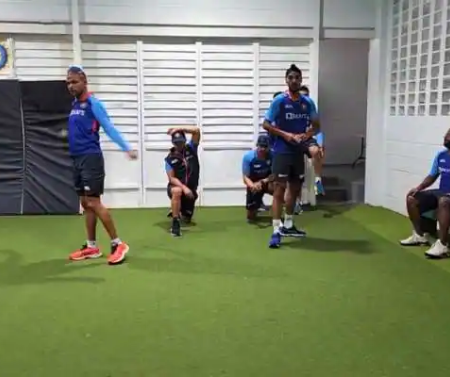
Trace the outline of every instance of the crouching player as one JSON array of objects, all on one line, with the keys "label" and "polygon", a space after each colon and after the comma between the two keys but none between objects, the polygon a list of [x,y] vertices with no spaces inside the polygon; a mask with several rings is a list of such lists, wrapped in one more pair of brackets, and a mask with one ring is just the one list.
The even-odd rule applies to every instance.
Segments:
[{"label": "crouching player", "polygon": [[257,141],[256,148],[246,153],[243,158],[242,167],[243,181],[247,188],[246,200],[247,218],[249,222],[255,221],[257,214],[263,203],[263,195],[268,194],[273,195],[273,188],[270,182],[272,157],[270,149],[270,138],[266,135],[260,135]]},{"label": "crouching player", "polygon": [[[197,152],[200,141],[200,131],[198,127],[170,128],[168,132],[172,138],[172,142],[173,146],[165,159],[165,167],[169,182],[168,183],[167,192],[171,202],[171,212],[169,214],[172,218],[171,234],[176,237],[181,236],[181,226],[180,219],[183,218],[183,221],[190,222],[194,213],[195,203],[198,197],[197,190],[199,181],[200,169],[199,160]],[[192,134],[191,140],[187,143],[186,134]]]}]

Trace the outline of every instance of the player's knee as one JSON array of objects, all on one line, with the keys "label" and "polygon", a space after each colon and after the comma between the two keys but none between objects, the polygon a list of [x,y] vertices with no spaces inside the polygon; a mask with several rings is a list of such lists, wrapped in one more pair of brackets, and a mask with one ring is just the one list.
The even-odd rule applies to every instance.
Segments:
[{"label": "player's knee", "polygon": [[87,210],[95,210],[101,206],[101,204],[100,197],[94,196],[88,196],[84,197],[84,203],[83,207]]},{"label": "player's knee", "polygon": [[314,158],[318,157],[319,153],[319,147],[315,145],[313,145],[309,147],[309,153],[312,158]]},{"label": "player's knee", "polygon": [[450,208],[450,197],[446,196],[442,196],[444,197],[439,198],[439,202],[438,203],[439,207],[448,208],[446,209]]},{"label": "player's knee", "polygon": [[183,193],[181,188],[179,187],[173,187],[172,186],[171,191],[172,198],[176,199],[180,199]]}]

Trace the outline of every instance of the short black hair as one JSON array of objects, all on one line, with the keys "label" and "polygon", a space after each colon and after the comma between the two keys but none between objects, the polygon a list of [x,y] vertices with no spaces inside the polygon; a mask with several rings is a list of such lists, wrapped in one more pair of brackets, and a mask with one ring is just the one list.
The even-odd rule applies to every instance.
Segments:
[{"label": "short black hair", "polygon": [[310,92],[308,87],[306,85],[302,85],[299,90],[300,91],[306,92],[309,96],[309,94]]},{"label": "short black hair", "polygon": [[284,92],[281,91],[274,93],[273,98],[274,98],[283,93]]},{"label": "short black hair", "polygon": [[290,73],[294,72],[295,73],[299,73],[297,74],[302,75],[302,71],[294,64],[290,64],[292,65],[286,70],[286,72],[285,76],[287,77]]}]

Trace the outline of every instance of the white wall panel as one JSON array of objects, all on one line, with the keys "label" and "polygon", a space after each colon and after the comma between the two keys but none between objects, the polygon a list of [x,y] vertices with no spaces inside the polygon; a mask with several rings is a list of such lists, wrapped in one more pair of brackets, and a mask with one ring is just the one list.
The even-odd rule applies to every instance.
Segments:
[{"label": "white wall panel", "polygon": [[17,36],[14,41],[15,53],[15,63],[17,78],[25,80],[62,80],[65,78],[68,66],[73,62],[72,53],[72,46],[70,38],[62,37],[57,38],[41,37],[31,38],[27,36]]},{"label": "white wall panel", "polygon": [[[144,154],[145,188],[145,205],[149,207],[159,207],[167,204],[166,190],[167,178],[164,168],[164,159],[171,145],[170,138],[167,134],[168,128],[176,126],[197,125],[198,100],[197,91],[197,69],[198,59],[196,45],[191,43],[187,44],[172,43],[168,42],[164,44],[143,44],[143,72],[144,142],[145,150]],[[164,203],[160,202],[164,197]]]},{"label": "white wall panel", "polygon": [[[138,104],[137,59],[137,50],[136,43],[102,43],[88,42],[83,44],[82,58],[84,67],[88,76],[90,91],[103,102],[109,113],[114,124],[124,137],[131,145],[133,149],[139,150]],[[101,141],[105,159],[106,172],[105,189],[105,202],[112,207],[138,207],[141,203],[141,171],[139,161],[129,161],[124,153],[101,131]]]},{"label": "white wall panel", "polygon": [[200,58],[201,76],[201,119],[203,140],[202,145],[202,184],[201,197],[203,205],[225,205],[242,203],[243,187],[240,169],[243,153],[252,147],[254,139],[254,79],[256,66],[253,45],[248,43],[240,45],[217,45],[208,44],[202,45]]},{"label": "white wall panel", "polygon": [[70,1],[64,0],[0,0],[0,22],[8,21],[19,22],[28,22],[32,21],[41,22],[70,22]]}]

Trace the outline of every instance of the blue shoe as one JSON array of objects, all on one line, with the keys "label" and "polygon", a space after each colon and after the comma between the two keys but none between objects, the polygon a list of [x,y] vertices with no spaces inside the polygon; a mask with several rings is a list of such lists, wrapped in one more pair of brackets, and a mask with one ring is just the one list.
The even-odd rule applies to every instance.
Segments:
[{"label": "blue shoe", "polygon": [[280,234],[283,236],[288,237],[292,237],[299,238],[306,237],[306,233],[304,230],[298,229],[294,226],[290,228],[287,228],[283,226],[280,230]]},{"label": "blue shoe", "polygon": [[302,206],[300,202],[297,202],[297,203],[294,210],[294,214],[297,215],[301,214],[303,211],[303,210]]},{"label": "blue shoe", "polygon": [[281,237],[280,233],[277,232],[272,234],[269,244],[269,248],[275,249],[280,247],[281,245]]},{"label": "blue shoe", "polygon": [[321,180],[317,180],[316,183],[316,187],[317,195],[323,195],[321,196],[325,195],[325,191]]}]

